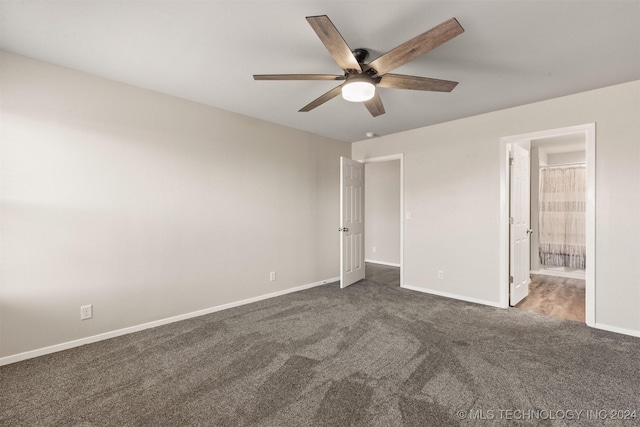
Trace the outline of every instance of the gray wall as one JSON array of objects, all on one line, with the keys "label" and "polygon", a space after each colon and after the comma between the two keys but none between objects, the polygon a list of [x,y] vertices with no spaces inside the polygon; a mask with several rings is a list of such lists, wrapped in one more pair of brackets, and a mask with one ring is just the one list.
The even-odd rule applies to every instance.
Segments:
[{"label": "gray wall", "polygon": [[365,259],[369,261],[398,265],[400,261],[400,160],[393,160],[389,161],[365,163]]},{"label": "gray wall", "polygon": [[[0,356],[13,355],[313,283],[339,276],[339,156],[350,156],[350,145],[277,125],[2,52],[1,63],[2,117],[1,180],[2,292],[0,296]],[[79,321],[80,305],[94,304],[94,319]],[[277,271],[277,281],[269,282],[269,271]]]},{"label": "gray wall", "polygon": [[[404,284],[428,291],[496,305],[500,303],[499,235],[500,231],[500,137],[509,136],[596,122],[596,239],[595,292],[596,326],[640,334],[640,271],[637,267],[640,251],[640,92],[640,80],[627,83],[395,134],[352,144],[352,156],[357,159],[404,153],[404,208],[413,216],[405,222],[404,247]],[[437,270],[444,270],[444,279],[438,279]]]},{"label": "gray wall", "polygon": [[573,152],[555,153],[547,153],[547,165],[558,165],[574,163],[586,163],[586,151],[571,151]]}]

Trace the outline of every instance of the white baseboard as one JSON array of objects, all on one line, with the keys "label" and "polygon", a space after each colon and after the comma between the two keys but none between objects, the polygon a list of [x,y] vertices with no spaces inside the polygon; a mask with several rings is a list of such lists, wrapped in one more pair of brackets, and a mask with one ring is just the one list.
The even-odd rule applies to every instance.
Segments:
[{"label": "white baseboard", "polygon": [[365,259],[365,262],[383,265],[395,267],[401,267],[401,265],[397,263],[391,263],[382,261],[367,259]]},{"label": "white baseboard", "polygon": [[608,325],[596,322],[594,325],[594,328],[604,330],[621,334],[628,335],[636,337],[640,337],[640,331]]},{"label": "white baseboard", "polygon": [[456,294],[446,292],[438,291],[426,288],[413,286],[404,284],[401,288],[412,290],[439,296],[460,300],[468,302],[500,308],[503,308],[498,301],[491,301],[474,298]]},{"label": "white baseboard", "polygon": [[551,270],[543,269],[538,270],[531,270],[529,274],[544,275],[558,277],[567,278],[571,278],[575,279],[586,280],[586,274],[584,271],[580,272]]},{"label": "white baseboard", "polygon": [[33,358],[69,349],[92,343],[164,325],[240,306],[268,299],[330,283],[340,280],[339,277],[335,277],[317,282],[283,290],[213,307],[150,322],[96,335],[66,342],[42,348],[28,351],[0,358],[0,366],[6,365]]}]

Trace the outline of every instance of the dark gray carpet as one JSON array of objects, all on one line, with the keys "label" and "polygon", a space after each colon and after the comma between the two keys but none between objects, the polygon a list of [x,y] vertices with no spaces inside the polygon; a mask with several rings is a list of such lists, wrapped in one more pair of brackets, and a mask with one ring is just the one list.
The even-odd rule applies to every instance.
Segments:
[{"label": "dark gray carpet", "polygon": [[[592,413],[589,419],[586,411],[640,409],[640,339],[591,329],[582,324],[518,310],[496,309],[423,294],[365,280],[342,291],[335,283],[34,359],[0,368],[1,426],[194,426],[311,426],[406,426],[489,425],[487,420],[471,420],[467,417],[502,419],[501,425],[512,425],[517,418],[527,417],[521,425],[636,425],[639,421],[612,422],[610,413]],[[584,411],[580,419],[566,420],[569,411]],[[457,411],[474,411],[462,421]]]}]

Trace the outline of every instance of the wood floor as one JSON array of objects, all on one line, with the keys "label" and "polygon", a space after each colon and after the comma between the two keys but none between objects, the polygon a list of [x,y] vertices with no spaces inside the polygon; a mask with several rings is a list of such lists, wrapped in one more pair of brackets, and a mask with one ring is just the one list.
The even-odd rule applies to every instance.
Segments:
[{"label": "wood floor", "polygon": [[376,282],[381,283],[387,284],[395,286],[400,286],[400,268],[398,267],[389,266],[378,264],[370,263],[366,262],[365,265],[365,278]]},{"label": "wood floor", "polygon": [[525,299],[515,306],[516,308],[570,320],[585,322],[585,280],[564,278],[544,275],[531,275],[532,280],[529,294]]}]

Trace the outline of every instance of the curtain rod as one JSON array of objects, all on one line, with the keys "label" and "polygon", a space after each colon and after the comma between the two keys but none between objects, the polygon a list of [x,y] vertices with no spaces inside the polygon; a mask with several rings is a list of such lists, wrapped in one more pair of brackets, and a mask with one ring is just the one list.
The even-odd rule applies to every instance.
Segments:
[{"label": "curtain rod", "polygon": [[541,169],[550,168],[556,168],[577,167],[586,167],[586,162],[576,162],[572,163],[568,163],[558,164],[552,165],[542,166],[538,167]]}]

